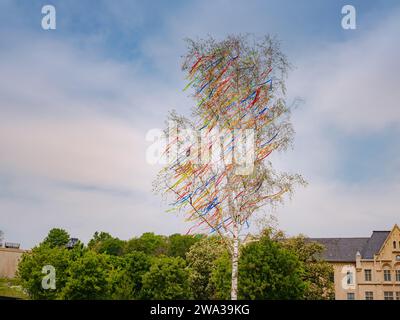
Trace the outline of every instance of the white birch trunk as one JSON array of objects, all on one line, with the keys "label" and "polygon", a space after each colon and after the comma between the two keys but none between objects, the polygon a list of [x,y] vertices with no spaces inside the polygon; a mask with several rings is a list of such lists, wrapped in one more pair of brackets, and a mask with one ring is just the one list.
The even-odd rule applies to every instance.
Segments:
[{"label": "white birch trunk", "polygon": [[237,300],[238,286],[238,270],[239,248],[239,241],[238,228],[237,223],[234,223],[233,228],[233,240],[232,261],[232,266],[231,287],[231,300]]}]

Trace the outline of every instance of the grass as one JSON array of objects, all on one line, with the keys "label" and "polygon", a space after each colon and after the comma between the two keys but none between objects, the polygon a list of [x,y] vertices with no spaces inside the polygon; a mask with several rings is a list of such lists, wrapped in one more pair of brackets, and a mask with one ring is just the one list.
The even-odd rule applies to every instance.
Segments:
[{"label": "grass", "polygon": [[28,299],[28,296],[24,293],[22,289],[19,285],[17,280],[13,279],[0,279],[0,297],[16,298],[23,299]]}]

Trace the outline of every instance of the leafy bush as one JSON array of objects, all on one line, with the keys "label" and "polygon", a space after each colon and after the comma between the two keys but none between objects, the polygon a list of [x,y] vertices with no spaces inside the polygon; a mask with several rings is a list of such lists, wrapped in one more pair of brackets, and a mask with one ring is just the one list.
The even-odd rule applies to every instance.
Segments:
[{"label": "leafy bush", "polygon": [[111,265],[107,255],[96,253],[88,249],[83,255],[76,260],[71,262],[65,273],[67,277],[67,280],[65,286],[60,293],[60,298],[71,300],[102,299],[106,299],[110,297],[110,291],[108,279],[111,268]]},{"label": "leafy bush", "polygon": [[188,279],[189,275],[189,271],[184,260],[179,257],[160,257],[154,259],[149,271],[143,275],[142,299],[161,299],[165,300],[178,299],[188,299],[191,297],[189,283]]}]

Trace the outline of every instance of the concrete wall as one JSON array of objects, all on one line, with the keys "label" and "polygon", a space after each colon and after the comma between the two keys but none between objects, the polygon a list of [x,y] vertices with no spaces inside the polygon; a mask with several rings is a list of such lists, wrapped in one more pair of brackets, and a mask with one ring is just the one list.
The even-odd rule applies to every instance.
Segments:
[{"label": "concrete wall", "polygon": [[0,248],[0,278],[14,278],[16,273],[19,260],[25,251],[20,249],[4,248]]}]

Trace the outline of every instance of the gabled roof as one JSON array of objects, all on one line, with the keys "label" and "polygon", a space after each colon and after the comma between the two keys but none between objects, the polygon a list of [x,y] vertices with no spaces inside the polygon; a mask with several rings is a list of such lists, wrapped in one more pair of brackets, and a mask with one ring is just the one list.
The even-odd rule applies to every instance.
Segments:
[{"label": "gabled roof", "polygon": [[362,237],[360,238],[311,238],[308,240],[322,244],[325,248],[321,258],[327,261],[334,262],[355,262],[357,252],[360,252],[362,259],[373,259],[374,255],[378,253],[391,231],[373,231],[371,237],[367,238]]},{"label": "gabled roof", "polygon": [[390,233],[390,231],[374,231],[372,235],[369,239],[366,245],[363,249],[363,251],[360,251],[361,255],[363,259],[373,259],[374,255],[378,253]]}]

